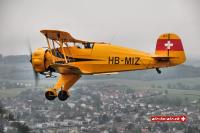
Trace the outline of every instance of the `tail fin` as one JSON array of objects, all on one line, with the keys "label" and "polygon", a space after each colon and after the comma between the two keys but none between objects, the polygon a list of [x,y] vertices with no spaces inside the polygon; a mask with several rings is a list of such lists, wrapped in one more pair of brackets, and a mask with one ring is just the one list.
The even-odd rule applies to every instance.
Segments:
[{"label": "tail fin", "polygon": [[160,35],[157,41],[156,48],[156,49],[155,53],[158,58],[162,59],[162,57],[166,59],[167,58],[169,59],[170,63],[174,64],[175,65],[184,63],[186,59],[182,43],[180,37],[178,35],[171,33],[166,33],[161,35]]}]

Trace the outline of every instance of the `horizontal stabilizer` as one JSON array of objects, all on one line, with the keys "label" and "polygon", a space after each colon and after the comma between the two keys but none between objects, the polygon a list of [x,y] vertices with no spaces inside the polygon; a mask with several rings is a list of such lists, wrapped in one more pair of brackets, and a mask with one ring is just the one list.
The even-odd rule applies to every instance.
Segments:
[{"label": "horizontal stabilizer", "polygon": [[176,58],[176,57],[162,56],[155,56],[151,57],[158,61],[169,61],[171,59]]}]

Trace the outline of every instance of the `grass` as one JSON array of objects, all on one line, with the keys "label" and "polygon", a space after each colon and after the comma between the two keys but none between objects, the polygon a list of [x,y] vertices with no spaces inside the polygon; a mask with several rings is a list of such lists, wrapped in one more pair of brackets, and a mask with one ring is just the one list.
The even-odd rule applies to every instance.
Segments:
[{"label": "grass", "polygon": [[23,91],[27,90],[27,88],[12,88],[14,89],[10,89],[0,90],[0,98],[13,97],[17,96],[19,94]]},{"label": "grass", "polygon": [[[200,78],[184,78],[182,79],[172,79],[166,80],[148,81],[134,81],[128,80],[122,81],[122,83],[133,89],[138,90],[142,90],[163,91],[163,93],[166,89],[168,92],[168,96],[173,97],[171,98],[177,97],[183,99],[186,97],[190,100],[198,100],[200,97],[200,87],[199,90],[191,90],[175,89],[171,89],[167,88],[168,83],[169,84],[173,84],[182,83],[182,84],[191,86],[191,87],[196,85],[200,85],[199,80],[200,82]],[[152,86],[155,86],[153,89]]]}]

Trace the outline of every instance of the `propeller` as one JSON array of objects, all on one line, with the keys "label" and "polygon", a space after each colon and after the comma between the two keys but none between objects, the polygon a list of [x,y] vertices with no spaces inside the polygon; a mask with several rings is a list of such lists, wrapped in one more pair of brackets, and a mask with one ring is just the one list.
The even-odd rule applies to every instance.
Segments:
[{"label": "propeller", "polygon": [[[38,72],[35,71],[33,67],[33,71],[35,83],[35,87],[39,86],[38,85],[39,80],[39,76]],[[32,51],[31,47],[30,42],[31,41],[27,40],[29,51],[30,62],[32,65]]]},{"label": "propeller", "polygon": [[34,75],[35,85],[37,88],[39,80],[39,76],[38,71],[37,73],[34,69],[33,71]]}]

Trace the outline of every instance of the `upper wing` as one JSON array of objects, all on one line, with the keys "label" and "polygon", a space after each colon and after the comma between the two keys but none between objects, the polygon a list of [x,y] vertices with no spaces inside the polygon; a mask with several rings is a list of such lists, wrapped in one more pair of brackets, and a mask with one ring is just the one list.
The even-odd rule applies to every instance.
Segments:
[{"label": "upper wing", "polygon": [[[72,37],[70,33],[62,31],[56,30],[41,30],[40,32],[45,36],[50,39],[52,40],[56,40],[58,41],[62,40],[63,42],[67,42],[82,43],[89,43],[87,42],[89,41],[84,41],[76,39],[73,37]],[[94,43],[95,42],[88,42],[90,43]]]}]

